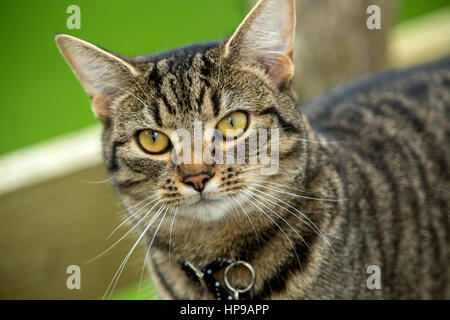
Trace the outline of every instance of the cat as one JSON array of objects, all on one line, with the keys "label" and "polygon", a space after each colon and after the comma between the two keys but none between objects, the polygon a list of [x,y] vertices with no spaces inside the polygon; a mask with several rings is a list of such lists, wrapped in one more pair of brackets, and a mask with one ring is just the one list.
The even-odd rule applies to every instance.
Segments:
[{"label": "cat", "polygon": [[[90,97],[94,114],[103,124],[103,159],[112,183],[128,213],[126,221],[131,221],[139,237],[130,253],[140,241],[145,242],[148,268],[160,299],[450,299],[449,253],[450,59],[427,66],[375,75],[335,89],[308,103],[300,104],[292,87],[295,16],[295,0],[260,0],[234,33],[224,40],[191,45],[150,56],[129,58],[109,52],[77,38],[62,34],[56,36],[57,45]],[[206,135],[206,128],[217,128],[229,145],[221,150],[228,150],[244,140],[246,148],[252,129],[277,129],[279,167],[275,174],[262,174],[263,163],[237,164],[173,161],[181,142],[172,133],[181,128],[192,135],[199,120]],[[275,139],[275,134],[268,134],[268,141]],[[205,145],[211,137],[199,141]]]}]

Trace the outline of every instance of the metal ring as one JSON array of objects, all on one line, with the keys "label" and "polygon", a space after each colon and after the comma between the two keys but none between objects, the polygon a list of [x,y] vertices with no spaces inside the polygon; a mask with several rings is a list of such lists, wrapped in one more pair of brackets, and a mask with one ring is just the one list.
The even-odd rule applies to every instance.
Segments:
[{"label": "metal ring", "polygon": [[[234,293],[244,293],[248,291],[253,287],[255,283],[256,277],[255,271],[251,264],[245,261],[238,261],[234,262],[228,266],[226,268],[224,272],[224,281],[228,289]],[[228,275],[229,271],[238,265],[242,265],[248,269],[251,273],[252,278],[251,282],[248,286],[243,289],[239,289],[232,287],[228,280]]]}]

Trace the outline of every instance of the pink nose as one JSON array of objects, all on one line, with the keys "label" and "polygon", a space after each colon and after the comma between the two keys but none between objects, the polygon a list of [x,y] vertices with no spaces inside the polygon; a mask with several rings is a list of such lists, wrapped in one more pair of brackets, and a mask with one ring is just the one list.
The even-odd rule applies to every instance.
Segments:
[{"label": "pink nose", "polygon": [[202,192],[207,182],[211,177],[212,176],[206,173],[200,173],[202,174],[188,176],[183,178],[183,183],[190,185],[196,190],[199,192]]}]

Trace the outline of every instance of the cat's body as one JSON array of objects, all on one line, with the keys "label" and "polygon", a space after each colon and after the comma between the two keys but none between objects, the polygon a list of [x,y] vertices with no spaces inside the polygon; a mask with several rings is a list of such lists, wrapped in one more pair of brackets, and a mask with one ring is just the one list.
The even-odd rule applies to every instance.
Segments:
[{"label": "cat's body", "polygon": [[[240,260],[250,263],[255,272],[255,283],[244,299],[365,298],[450,298],[449,251],[449,162],[450,62],[446,60],[434,66],[376,76],[331,92],[305,105],[298,105],[291,89],[293,37],[295,22],[293,0],[262,0],[231,37],[222,42],[191,46],[150,57],[123,58],[69,36],[57,36],[58,45],[91,97],[93,110],[104,125],[103,141],[105,166],[139,236],[148,246],[148,261],[153,281],[161,299],[214,299],[213,292],[188,276],[183,265],[187,262],[199,270],[224,259]],[[279,170],[273,175],[261,175],[262,164],[214,163],[175,163],[169,151],[180,147],[173,131],[182,128],[195,135],[195,122],[200,120],[204,128],[221,128],[224,123],[241,131],[227,140],[232,145],[244,140],[249,149],[249,129],[276,129],[279,134]],[[234,287],[244,287],[252,281],[248,270],[238,266],[228,277]],[[225,267],[221,267],[212,274],[224,288]],[[200,143],[205,143],[212,138],[205,133]],[[277,140],[270,132],[270,143]]]},{"label": "cat's body", "polygon": [[[389,299],[411,299],[450,298],[450,244],[449,219],[450,179],[449,175],[450,153],[450,58],[433,65],[374,76],[325,94],[303,109],[313,129],[331,141],[338,141],[322,148],[332,159],[339,178],[336,188],[343,189],[342,197],[349,199],[336,220],[335,236],[343,255],[354,258],[347,262],[343,258],[333,263],[343,265],[336,270],[346,270],[347,277],[353,278],[354,282],[342,276],[346,273],[341,271],[332,286],[334,293],[327,297],[362,298],[382,297]],[[368,278],[371,272],[362,276],[358,270],[367,270],[368,265],[378,265],[381,271],[381,290],[368,290],[362,281]]]}]

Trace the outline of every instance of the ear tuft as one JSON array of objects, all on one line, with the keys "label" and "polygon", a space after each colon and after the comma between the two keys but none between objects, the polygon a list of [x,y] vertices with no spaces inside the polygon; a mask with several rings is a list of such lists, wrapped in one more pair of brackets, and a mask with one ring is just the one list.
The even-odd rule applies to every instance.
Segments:
[{"label": "ear tuft", "polygon": [[246,65],[254,65],[263,69],[276,86],[282,89],[289,84],[294,72],[293,53],[293,47],[295,35],[295,4],[294,0],[261,0],[257,4],[247,16],[235,32],[229,39],[225,45],[225,56],[236,60],[240,63]]},{"label": "ear tuft", "polygon": [[126,91],[123,87],[127,85],[131,78],[139,74],[135,67],[129,62],[118,56],[99,48],[94,45],[82,40],[66,34],[60,34],[55,37],[56,43],[60,51],[78,78],[91,99],[93,111],[96,117],[103,121],[109,117],[111,112],[110,107],[112,101],[119,96],[124,94]]}]

